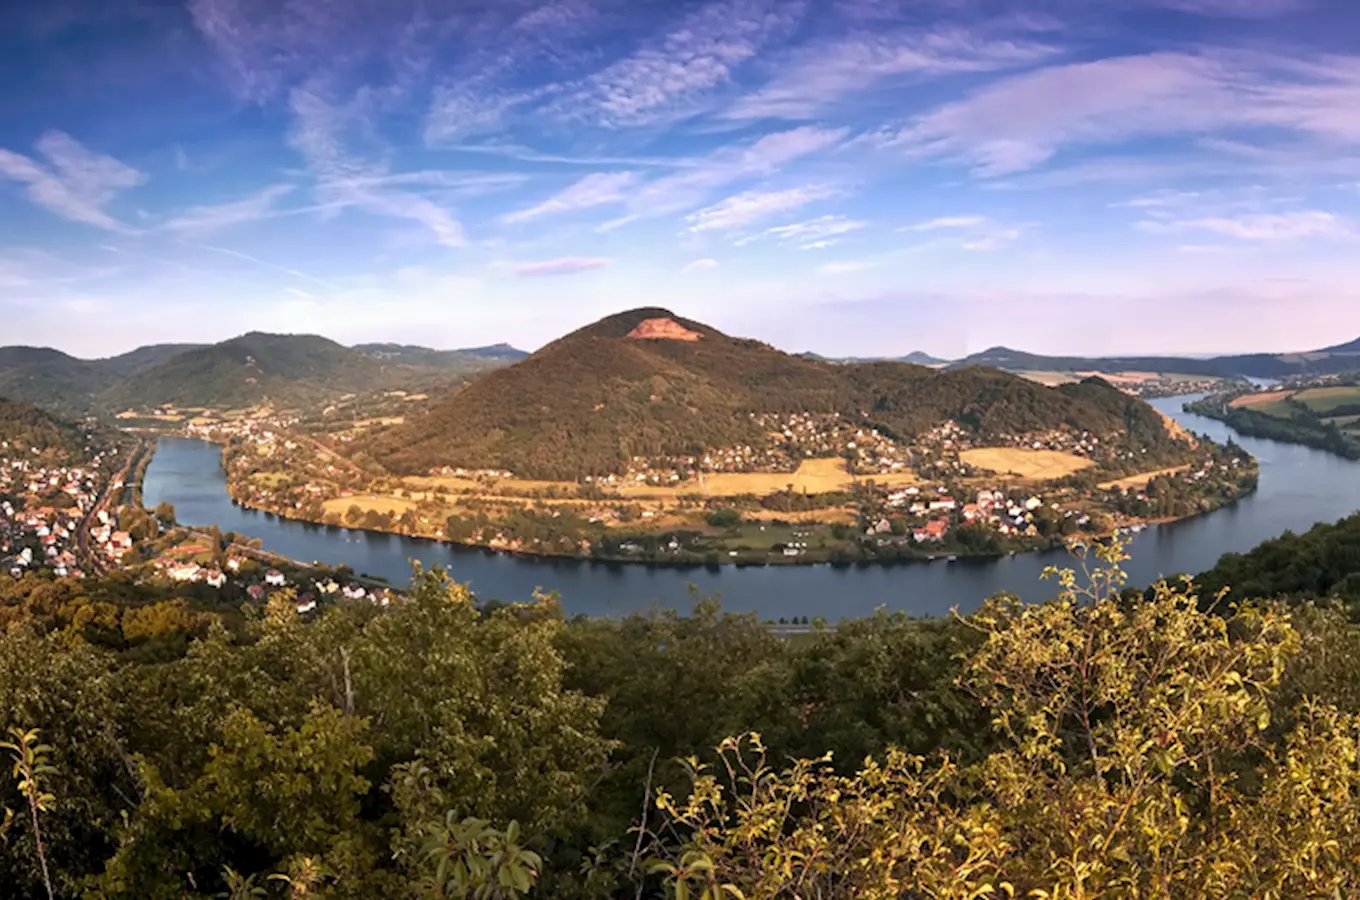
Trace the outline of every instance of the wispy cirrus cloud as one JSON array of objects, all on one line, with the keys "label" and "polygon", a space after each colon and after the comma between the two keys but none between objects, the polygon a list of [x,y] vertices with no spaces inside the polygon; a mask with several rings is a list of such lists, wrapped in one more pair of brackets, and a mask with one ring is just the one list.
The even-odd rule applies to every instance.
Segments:
[{"label": "wispy cirrus cloud", "polygon": [[702,271],[710,270],[719,266],[718,260],[710,258],[700,258],[692,261],[683,266],[680,270],[682,274],[689,274]]},{"label": "wispy cirrus cloud", "polygon": [[191,233],[208,232],[232,226],[260,220],[275,214],[275,202],[293,191],[296,186],[289,184],[281,184],[268,187],[244,199],[215,205],[205,205],[192,207],[182,214],[165,222],[162,227],[167,230]]},{"label": "wispy cirrus cloud", "polygon": [[565,88],[563,96],[548,106],[550,114],[571,121],[581,121],[612,127],[638,126],[695,113],[699,99],[713,89],[730,81],[738,69],[771,43],[787,36],[803,17],[807,8],[806,0],[711,0],[687,15],[657,40],[649,41],[634,52],[611,63],[579,83]]},{"label": "wispy cirrus cloud", "polygon": [[743,180],[774,174],[789,164],[829,149],[842,142],[848,132],[846,128],[802,127],[771,133],[745,145],[725,147],[693,162],[690,166],[646,183],[630,194],[627,201],[628,215],[610,224],[615,226],[647,217],[673,214],[689,210],[709,200],[716,190]]},{"label": "wispy cirrus cloud", "polygon": [[104,207],[119,194],[147,182],[146,174],[112,157],[93,152],[64,132],[48,131],[39,138],[35,147],[47,161],[45,165],[23,154],[0,148],[0,176],[28,185],[25,193],[29,200],[64,218],[112,231],[131,232],[131,228],[108,213]]},{"label": "wispy cirrus cloud", "polygon": [[1353,100],[1360,88],[1360,57],[1330,57],[1311,62],[1277,55],[1219,52],[1196,54],[1161,52],[1054,66],[995,82],[964,99],[935,108],[902,128],[880,136],[880,146],[901,146],[913,155],[951,158],[971,164],[977,175],[995,176],[1024,171],[1046,162],[1062,150],[1080,146],[1094,147],[1159,136],[1208,136],[1234,129],[1265,128],[1346,148],[1360,142],[1360,112]]},{"label": "wispy cirrus cloud", "polygon": [[791,118],[799,120],[816,116],[828,106],[893,76],[925,76],[999,70],[1032,63],[1054,55],[1058,48],[1034,41],[984,37],[955,28],[922,34],[918,27],[886,33],[867,32],[800,47],[769,83],[739,100],[723,113],[729,119]]},{"label": "wispy cirrus cloud", "polygon": [[612,264],[612,259],[603,257],[564,257],[522,264],[515,269],[516,274],[521,277],[542,277],[574,274],[604,267]]},{"label": "wispy cirrus cloud", "polygon": [[839,195],[843,192],[835,187],[827,185],[810,185],[778,191],[765,191],[751,190],[735,195],[687,216],[687,231],[691,233],[719,230],[731,230],[744,227],[769,216],[798,209],[811,203]]},{"label": "wispy cirrus cloud", "polygon": [[567,188],[546,200],[533,206],[503,214],[498,220],[504,224],[515,224],[548,215],[568,212],[622,202],[627,197],[626,190],[636,181],[637,175],[631,172],[595,173],[582,178]]},{"label": "wispy cirrus cloud", "polygon": [[823,249],[836,243],[840,237],[867,227],[868,221],[850,219],[840,214],[828,214],[811,220],[772,227],[756,234],[744,236],[736,241],[736,246],[742,246],[767,238],[782,242],[798,243],[802,249]]},{"label": "wispy cirrus cloud", "polygon": [[1242,240],[1270,242],[1310,238],[1333,238],[1357,236],[1355,223],[1346,218],[1330,212],[1318,210],[1303,210],[1294,212],[1249,214],[1232,217],[1209,217],[1188,219],[1148,220],[1137,223],[1136,227],[1141,231],[1154,234],[1171,234],[1189,231],[1206,231]]},{"label": "wispy cirrus cloud", "polygon": [[1313,0],[1151,0],[1150,5],[1201,16],[1251,19],[1272,17],[1300,11],[1308,8],[1313,5]]},{"label": "wispy cirrus cloud", "polygon": [[908,225],[898,229],[900,231],[914,231],[921,232],[945,229],[961,229],[972,228],[988,223],[988,218],[981,216],[952,216],[950,217],[940,217]]},{"label": "wispy cirrus cloud", "polygon": [[347,104],[335,104],[324,97],[319,84],[292,90],[291,98],[294,123],[289,135],[289,144],[304,157],[317,181],[315,196],[320,203],[338,208],[354,206],[370,213],[414,221],[425,227],[440,245],[457,248],[467,242],[464,226],[449,211],[429,197],[391,187],[395,183],[386,161],[374,161],[351,151],[347,145],[347,135],[367,130],[371,105],[381,101],[362,91]]}]

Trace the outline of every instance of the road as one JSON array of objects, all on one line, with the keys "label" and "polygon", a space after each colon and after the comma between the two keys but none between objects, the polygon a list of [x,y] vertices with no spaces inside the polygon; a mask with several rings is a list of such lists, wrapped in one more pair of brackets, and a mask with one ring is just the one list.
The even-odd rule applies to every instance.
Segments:
[{"label": "road", "polygon": [[121,490],[141,456],[147,449],[145,442],[139,440],[130,453],[121,470],[109,478],[96,502],[79,523],[76,530],[76,554],[83,570],[89,575],[104,575],[108,570],[107,561],[93,552],[90,546],[90,527],[92,522],[96,520],[100,511],[106,508],[117,484],[117,490]]}]

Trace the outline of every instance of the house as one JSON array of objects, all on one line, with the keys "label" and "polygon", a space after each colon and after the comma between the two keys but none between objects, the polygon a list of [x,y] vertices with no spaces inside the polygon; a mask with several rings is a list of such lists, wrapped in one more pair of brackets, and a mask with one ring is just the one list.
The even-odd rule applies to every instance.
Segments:
[{"label": "house", "polygon": [[216,569],[205,570],[204,581],[210,586],[214,588],[220,588],[226,583],[226,577],[224,573]]},{"label": "house", "polygon": [[252,600],[259,600],[263,598],[265,594],[265,588],[261,585],[255,584],[249,586],[247,589],[247,593]]},{"label": "house", "polygon": [[362,599],[366,596],[366,591],[362,586],[355,584],[345,586],[341,591],[342,596],[346,598],[355,600]]},{"label": "house", "polygon": [[286,584],[286,578],[281,572],[275,569],[271,569],[266,572],[264,580],[266,584],[270,586],[281,587]]},{"label": "house", "polygon": [[166,569],[166,573],[172,580],[179,581],[192,581],[197,580],[202,570],[198,564],[190,562],[177,562],[169,565]]}]

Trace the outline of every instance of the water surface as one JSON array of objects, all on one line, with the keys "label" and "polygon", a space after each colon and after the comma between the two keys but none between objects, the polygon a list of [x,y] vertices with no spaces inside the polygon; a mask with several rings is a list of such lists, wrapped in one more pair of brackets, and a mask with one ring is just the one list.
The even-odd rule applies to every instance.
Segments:
[{"label": "water surface", "polygon": [[[484,598],[523,600],[536,588],[559,591],[568,614],[620,615],[654,604],[688,610],[692,589],[718,594],[729,609],[753,610],[766,617],[823,616],[832,620],[869,614],[879,605],[920,614],[943,614],[953,606],[967,612],[993,593],[1006,589],[1030,600],[1051,596],[1052,587],[1038,578],[1045,566],[1067,562],[1066,553],[1022,554],[997,560],[854,564],[849,566],[677,567],[526,558],[421,539],[312,525],[241,508],[229,500],[218,447],[200,440],[161,438],[146,476],[144,494],[147,507],[170,501],[182,523],[222,528],[262,540],[264,549],[303,561],[350,565],[355,571],[380,576],[400,585],[410,576],[410,559],[445,568]],[[1360,509],[1360,464],[1310,448],[1239,435],[1217,421],[1181,411],[1182,404],[1196,396],[1155,399],[1152,404],[1193,431],[1225,442],[1230,436],[1260,460],[1260,489],[1236,504],[1206,516],[1150,529],[1135,537],[1127,569],[1134,584],[1145,585],[1164,575],[1199,572],[1213,566],[1222,553],[1246,550],[1287,530],[1304,531],[1319,521],[1333,521]]]}]

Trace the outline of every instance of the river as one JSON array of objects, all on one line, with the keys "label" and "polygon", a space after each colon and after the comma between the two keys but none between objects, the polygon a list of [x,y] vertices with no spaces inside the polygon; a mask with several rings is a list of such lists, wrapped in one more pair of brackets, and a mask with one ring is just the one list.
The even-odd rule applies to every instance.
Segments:
[{"label": "river", "polygon": [[[238,507],[228,498],[219,447],[201,440],[161,437],[145,478],[144,495],[148,508],[167,500],[182,523],[218,527],[262,540],[264,549],[302,561],[342,565],[401,584],[410,577],[409,559],[449,569],[453,578],[466,583],[482,598],[525,600],[535,588],[559,591],[567,614],[620,615],[657,605],[688,610],[692,590],[719,596],[727,609],[758,612],[762,617],[823,616],[830,620],[868,615],[880,606],[926,616],[974,609],[984,598],[1004,589],[1034,601],[1052,595],[1053,588],[1038,578],[1043,568],[1071,560],[1063,551],[994,559],[835,566],[675,567],[527,558],[413,538],[312,525]],[[1191,397],[1161,398],[1150,402],[1190,430],[1222,442],[1231,436],[1261,462],[1259,488],[1253,495],[1215,513],[1146,530],[1133,540],[1126,569],[1133,585],[1145,586],[1163,575],[1200,572],[1213,566],[1222,553],[1244,551],[1287,530],[1304,531],[1319,521],[1334,521],[1360,509],[1360,464],[1305,447],[1240,436],[1220,422],[1181,411]]]}]

